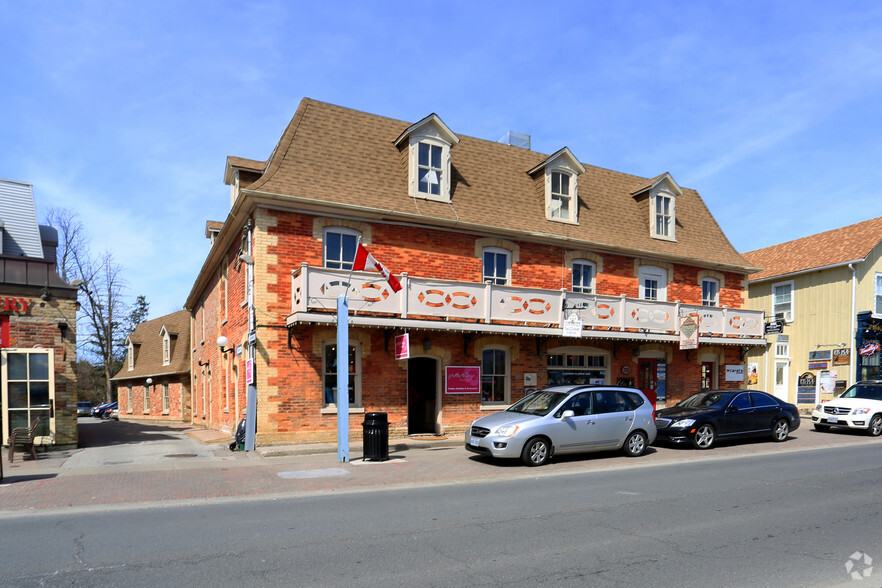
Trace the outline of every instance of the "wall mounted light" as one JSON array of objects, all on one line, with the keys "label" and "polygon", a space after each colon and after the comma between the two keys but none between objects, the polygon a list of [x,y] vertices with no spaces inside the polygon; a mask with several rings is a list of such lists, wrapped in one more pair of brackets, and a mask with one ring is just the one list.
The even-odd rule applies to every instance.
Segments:
[{"label": "wall mounted light", "polygon": [[216,341],[217,345],[219,346],[222,353],[233,353],[235,349],[226,349],[229,343],[228,338],[222,335]]},{"label": "wall mounted light", "polygon": [[147,378],[146,381],[146,383],[148,386],[153,384],[153,382],[152,378]]}]

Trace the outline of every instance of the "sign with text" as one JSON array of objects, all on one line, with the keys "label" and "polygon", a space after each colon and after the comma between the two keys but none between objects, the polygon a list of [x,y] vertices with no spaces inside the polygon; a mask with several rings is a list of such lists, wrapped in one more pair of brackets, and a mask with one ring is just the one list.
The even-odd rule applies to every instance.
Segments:
[{"label": "sign with text", "polygon": [[410,357],[409,348],[409,334],[406,333],[395,337],[395,360],[407,359]]},{"label": "sign with text", "polygon": [[697,315],[691,314],[681,318],[680,329],[680,349],[685,350],[698,349],[698,344],[699,326],[697,320]]},{"label": "sign with text", "polygon": [[253,359],[250,358],[246,360],[245,369],[245,375],[246,385],[250,385],[254,383],[254,370]]},{"label": "sign with text", "polygon": [[576,313],[572,313],[564,322],[563,327],[563,337],[582,337],[582,332],[583,324]]},{"label": "sign with text", "polygon": [[725,365],[725,381],[744,381],[744,374],[745,370],[743,364],[739,365]]},{"label": "sign with text", "polygon": [[848,348],[841,349],[833,349],[833,366],[842,365],[850,365],[850,358],[851,350]]},{"label": "sign with text", "polygon": [[28,308],[29,300],[25,298],[15,297],[0,297],[0,312],[11,313],[28,313]]},{"label": "sign with text", "polygon": [[481,371],[479,366],[447,366],[445,369],[445,393],[450,394],[480,394],[481,390]]}]

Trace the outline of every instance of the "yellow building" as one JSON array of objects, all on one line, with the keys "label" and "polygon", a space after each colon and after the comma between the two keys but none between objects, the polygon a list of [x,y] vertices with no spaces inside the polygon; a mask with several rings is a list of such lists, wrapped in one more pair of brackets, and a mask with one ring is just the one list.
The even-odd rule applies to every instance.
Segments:
[{"label": "yellow building", "polygon": [[810,410],[817,402],[831,398],[859,379],[881,379],[879,342],[882,337],[882,217],[742,254],[753,265],[764,269],[749,276],[748,308],[765,312],[767,346],[752,348],[745,356],[751,388],[765,390],[784,400],[798,404],[801,410]]}]

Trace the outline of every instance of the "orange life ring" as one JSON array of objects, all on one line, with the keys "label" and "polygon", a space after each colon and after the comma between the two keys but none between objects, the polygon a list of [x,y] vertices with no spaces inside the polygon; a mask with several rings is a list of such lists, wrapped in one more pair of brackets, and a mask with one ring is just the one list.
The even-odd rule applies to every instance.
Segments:
[{"label": "orange life ring", "polygon": [[[456,309],[465,310],[469,309],[477,304],[477,299],[473,297],[470,298],[470,294],[466,292],[455,292],[448,296],[449,302],[452,307]],[[459,303],[455,303],[452,301],[458,298],[466,298],[466,304]]]},{"label": "orange life ring", "polygon": [[[529,313],[536,315],[541,315],[546,313],[551,310],[551,305],[546,300],[537,298],[533,298],[528,301],[524,303],[525,307]],[[529,308],[535,304],[533,303],[538,303],[543,306],[539,309]]]},{"label": "orange life ring", "polygon": [[[421,302],[427,306],[434,308],[439,308],[444,306],[443,297],[445,293],[440,290],[434,289],[430,289],[419,294],[418,298]],[[433,295],[442,297],[442,302],[438,302],[428,301],[428,296]]]},{"label": "orange life ring", "polygon": [[[596,304],[596,315],[598,319],[604,320],[612,318],[615,314],[615,310],[611,306],[607,304]],[[609,312],[605,314],[600,314],[601,309]]]}]

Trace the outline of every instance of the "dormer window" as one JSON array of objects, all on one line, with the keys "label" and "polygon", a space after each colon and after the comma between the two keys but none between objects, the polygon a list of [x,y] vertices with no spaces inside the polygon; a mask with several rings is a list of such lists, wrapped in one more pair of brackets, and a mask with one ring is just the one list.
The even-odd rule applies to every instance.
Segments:
[{"label": "dormer window", "polygon": [[170,342],[171,344],[170,336],[167,330],[163,326],[162,333],[162,359],[163,365],[170,365],[171,347]]},{"label": "dormer window", "polygon": [[653,201],[654,207],[653,215],[655,219],[655,236],[662,238],[673,238],[674,234],[673,217],[673,212],[674,208],[673,199],[669,194],[660,193],[655,196]]},{"label": "dormer window", "polygon": [[671,241],[676,241],[676,198],[684,193],[667,171],[649,181],[631,194],[636,198],[645,203],[648,196],[649,227],[651,238]]},{"label": "dormer window", "polygon": [[442,177],[446,176],[442,168],[442,157],[443,149],[441,146],[421,141],[418,145],[418,191],[424,194],[436,196],[440,195]]},{"label": "dormer window", "polygon": [[585,168],[571,152],[565,147],[549,157],[526,173],[533,175],[544,169],[544,184],[546,219],[554,221],[574,224],[578,224],[578,175],[585,172]]},{"label": "dormer window", "polygon": [[570,184],[571,174],[553,170],[551,174],[550,219],[567,220],[571,220],[572,200],[570,189]]},{"label": "dormer window", "polygon": [[400,148],[406,145],[408,152],[408,192],[411,197],[449,203],[451,196],[451,148],[459,142],[459,138],[445,125],[437,115],[432,114],[407,128],[394,143]]}]

